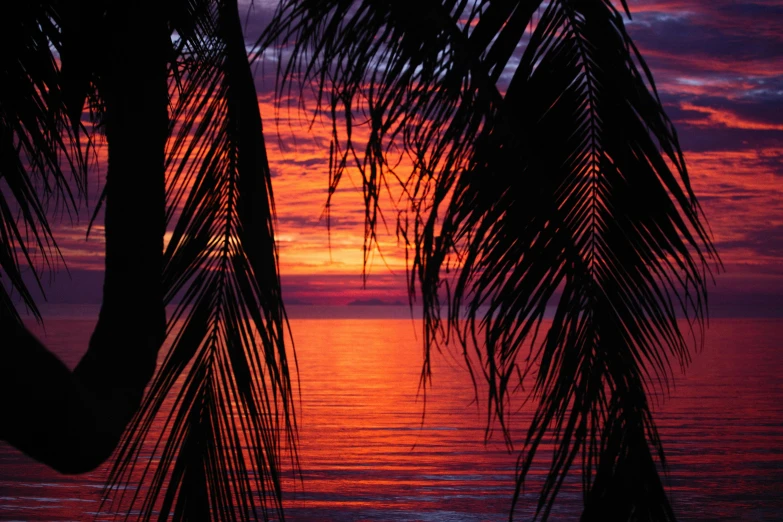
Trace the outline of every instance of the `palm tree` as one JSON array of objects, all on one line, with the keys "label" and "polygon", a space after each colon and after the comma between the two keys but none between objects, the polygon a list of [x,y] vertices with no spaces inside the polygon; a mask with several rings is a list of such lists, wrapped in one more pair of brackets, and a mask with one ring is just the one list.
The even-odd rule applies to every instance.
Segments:
[{"label": "palm tree", "polygon": [[[2,290],[2,320],[5,333],[3,395],[14,398],[7,411],[1,436],[23,451],[61,471],[74,473],[90,470],[108,458],[136,410],[146,384],[154,371],[157,351],[165,333],[161,278],[164,197],[163,184],[163,152],[167,131],[167,73],[163,51],[168,38],[165,24],[132,9],[118,9],[111,16],[127,18],[149,32],[151,38],[140,44],[132,42],[128,25],[118,23],[107,44],[100,76],[105,125],[111,159],[107,176],[106,249],[106,270],[103,307],[87,353],[72,373],[23,327],[5,286]],[[15,204],[40,253],[57,252],[45,215],[45,202],[34,188],[37,183],[68,195],[67,203],[76,204],[57,154],[62,150],[66,156],[65,166],[76,175],[77,190],[84,190],[84,160],[77,143],[81,110],[91,78],[78,51],[78,33],[63,31],[75,14],[54,2],[22,2],[5,20],[4,34],[12,51],[4,55],[3,76],[2,132],[4,143],[2,177],[9,189],[3,196],[3,269],[29,308],[38,313],[21,277],[19,253],[32,265],[31,247],[11,214]],[[60,71],[50,47],[60,50],[67,69]],[[150,209],[144,216],[136,216],[136,204]],[[65,83],[65,73],[74,79]]]},{"label": "palm tree", "polygon": [[[3,77],[12,82],[2,96],[3,178],[14,200],[2,200],[3,209],[17,207],[39,250],[57,252],[45,215],[45,199],[28,187],[38,176],[68,194],[68,167],[73,167],[82,188],[83,153],[77,146],[81,113],[87,98],[108,142],[109,161],[105,193],[106,269],[101,313],[87,353],[72,373],[25,329],[8,292],[17,291],[35,314],[36,308],[21,276],[19,251],[32,267],[31,246],[8,210],[3,216],[3,271],[9,276],[11,288],[3,287],[3,397],[15,397],[4,417],[0,436],[28,454],[64,473],[92,470],[119,448],[115,480],[123,480],[122,470],[136,459],[136,438],[148,433],[147,415],[154,415],[177,376],[187,371],[186,390],[177,398],[164,455],[176,456],[158,469],[168,484],[150,489],[150,496],[161,494],[164,508],[183,518],[201,516],[211,508],[216,517],[233,511],[235,501],[245,517],[257,510],[249,491],[269,492],[272,505],[280,506],[279,466],[281,441],[294,434],[290,379],[284,348],[284,322],[272,229],[272,199],[260,117],[236,2],[194,1],[171,4],[88,1],[77,3],[42,0],[25,4],[5,18],[12,51],[3,63]],[[147,398],[142,395],[154,372],[158,351],[167,334],[174,342]],[[166,329],[164,306],[177,297],[178,303],[168,325],[185,324],[180,330]],[[174,233],[164,252],[163,237],[168,224]],[[93,52],[93,37],[107,44]],[[58,164],[58,153],[71,161]],[[59,69],[53,48],[63,60]]]},{"label": "palm tree", "polygon": [[[585,520],[674,520],[659,474],[665,458],[649,408],[648,395],[667,388],[673,364],[687,365],[690,348],[678,316],[702,327],[711,259],[718,260],[689,181],[675,130],[663,110],[649,70],[625,30],[621,14],[608,0],[519,1],[515,2],[284,0],[258,46],[286,45],[291,56],[279,69],[278,93],[314,87],[318,107],[332,116],[330,195],[353,164],[363,175],[366,210],[365,252],[374,246],[382,190],[397,184],[407,196],[398,231],[411,251],[410,294],[424,304],[425,358],[421,379],[427,381],[431,348],[456,342],[489,384],[490,423],[498,420],[507,436],[511,389],[531,371],[537,408],[518,461],[516,502],[539,447],[548,435],[554,437],[554,458],[539,497],[536,516],[545,520],[574,461],[581,462]],[[100,319],[85,359],[71,375],[7,311],[1,320],[14,326],[15,346],[2,355],[36,387],[43,373],[61,376],[31,393],[13,413],[25,421],[57,391],[76,388],[80,393],[58,412],[47,408],[33,421],[76,428],[62,440],[40,440],[8,427],[0,435],[37,458],[67,472],[90,468],[119,446],[109,486],[138,480],[134,467],[154,421],[178,377],[185,381],[165,419],[169,435],[156,448],[159,466],[139,469],[146,492],[131,499],[147,519],[157,510],[178,519],[212,516],[225,519],[283,516],[279,476],[282,440],[294,445],[296,433],[273,229],[273,201],[260,117],[236,1],[225,0],[174,1],[165,11],[145,2],[130,6],[91,0],[75,10],[57,2],[33,2],[26,17],[13,18],[26,65],[22,80],[34,86],[19,91],[23,100],[43,99],[19,118],[3,96],[2,132],[40,168],[16,176],[24,180],[51,174],[57,187],[65,186],[58,150],[80,171],[83,161],[67,146],[89,92],[106,130],[110,158],[106,190],[106,282]],[[3,214],[3,270],[29,307],[34,307],[20,276],[18,254],[28,248],[10,215]],[[21,215],[41,247],[52,240],[37,192],[11,188],[17,201],[36,210]],[[142,400],[163,335],[163,305],[177,301],[166,333],[174,343]],[[97,56],[85,52],[84,30],[98,22],[111,46]],[[85,439],[99,449],[88,463],[60,463],[61,455]],[[8,182],[25,162],[4,151],[0,176]],[[402,175],[388,157],[395,146],[410,158],[411,171]],[[108,397],[116,413],[96,416],[95,397]],[[550,329],[538,336],[547,304],[557,307]],[[370,138],[361,144],[351,130],[365,124]],[[141,44],[131,37],[131,29],[155,36]],[[61,53],[62,71],[53,60],[47,40]],[[174,232],[161,258],[164,226]],[[139,204],[150,211],[136,229]],[[3,392],[22,385],[11,379]]]}]

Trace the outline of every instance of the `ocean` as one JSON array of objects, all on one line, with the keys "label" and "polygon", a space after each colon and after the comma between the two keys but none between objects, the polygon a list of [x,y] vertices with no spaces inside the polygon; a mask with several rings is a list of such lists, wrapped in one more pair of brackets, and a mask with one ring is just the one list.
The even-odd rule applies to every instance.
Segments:
[{"label": "ocean", "polygon": [[[419,387],[422,361],[420,322],[412,320],[406,308],[362,310],[349,308],[328,311],[293,306],[291,324],[296,345],[301,393],[297,399],[301,480],[289,468],[284,475],[286,518],[293,520],[332,520],[479,521],[508,519],[519,447],[534,404],[522,404],[522,394],[512,400],[511,435],[517,446],[509,450],[497,426],[486,440],[486,400],[479,389],[478,401],[461,355],[448,349],[434,354],[432,382],[425,395]],[[779,319],[712,319],[703,349],[694,353],[693,362],[683,374],[678,371],[669,397],[653,407],[669,465],[666,483],[677,515],[681,521],[736,520],[780,520],[783,507],[783,321]],[[103,520],[109,517],[97,512],[106,468],[81,476],[61,476],[6,445],[0,442],[0,520]],[[33,327],[44,343],[72,368],[85,349],[95,321],[92,309],[59,310],[46,320],[45,329]],[[577,520],[582,506],[578,475],[573,476],[559,496],[552,520]],[[514,518],[527,521],[534,512],[540,477],[549,469],[546,459],[538,460]]]}]

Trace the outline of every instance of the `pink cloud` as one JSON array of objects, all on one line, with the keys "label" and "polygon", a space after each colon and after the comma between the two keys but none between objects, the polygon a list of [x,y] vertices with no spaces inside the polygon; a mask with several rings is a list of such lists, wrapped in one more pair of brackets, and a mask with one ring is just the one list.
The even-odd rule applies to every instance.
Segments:
[{"label": "pink cloud", "polygon": [[753,130],[762,130],[783,131],[783,123],[768,123],[757,121],[743,117],[730,110],[696,105],[689,102],[683,102],[679,105],[683,110],[696,112],[706,115],[706,119],[687,119],[681,120],[681,123],[702,127],[720,126],[729,128]]}]

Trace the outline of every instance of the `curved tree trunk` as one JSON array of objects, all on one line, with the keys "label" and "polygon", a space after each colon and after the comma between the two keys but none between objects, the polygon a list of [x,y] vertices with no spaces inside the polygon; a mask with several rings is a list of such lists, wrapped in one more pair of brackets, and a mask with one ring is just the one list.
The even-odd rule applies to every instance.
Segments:
[{"label": "curved tree trunk", "polygon": [[98,323],[90,341],[88,351],[72,373],[28,331],[16,322],[2,318],[5,342],[0,347],[0,392],[5,400],[0,416],[0,436],[32,457],[68,474],[89,471],[104,462],[115,448],[125,428],[139,406],[145,387],[154,372],[158,350],[166,334],[161,282],[165,205],[164,151],[168,128],[167,55],[170,44],[163,2],[111,2],[108,13],[110,41],[99,44],[109,46],[110,63],[105,64],[101,92],[106,104],[106,131],[109,153],[105,223],[106,249],[103,300]]}]

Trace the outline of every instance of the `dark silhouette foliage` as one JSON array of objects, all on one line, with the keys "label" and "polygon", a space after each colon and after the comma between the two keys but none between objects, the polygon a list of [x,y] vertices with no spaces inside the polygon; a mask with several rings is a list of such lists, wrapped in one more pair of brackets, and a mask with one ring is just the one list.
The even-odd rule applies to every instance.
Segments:
[{"label": "dark silhouette foliage", "polygon": [[72,209],[77,203],[70,180],[74,182],[77,192],[82,191],[86,182],[83,157],[73,142],[74,134],[64,105],[58,66],[50,47],[60,50],[63,43],[56,26],[60,23],[59,13],[48,3],[31,1],[16,5],[13,15],[0,17],[0,93],[0,179],[4,187],[0,192],[0,268],[7,279],[0,286],[0,316],[8,320],[21,321],[9,293],[14,291],[36,318],[41,319],[38,309],[22,278],[22,265],[32,266],[37,285],[42,288],[40,277],[42,270],[58,260],[59,252],[47,221],[46,210],[53,197],[67,209]]},{"label": "dark silhouette foliage", "polygon": [[[113,485],[137,480],[137,456],[143,444],[160,445],[163,456],[155,470],[140,470],[144,482],[132,497],[107,508],[139,509],[148,517],[244,519],[267,517],[270,506],[281,515],[280,466],[283,444],[294,448],[295,426],[290,378],[284,344],[285,326],[273,236],[272,196],[260,116],[236,1],[111,2],[89,0],[74,3],[38,2],[7,19],[17,35],[33,42],[3,63],[5,76],[16,74],[35,87],[3,97],[3,122],[30,121],[13,135],[14,146],[32,134],[30,154],[49,162],[19,179],[54,176],[54,187],[67,191],[66,168],[56,159],[73,148],[75,161],[83,158],[77,142],[82,111],[86,102],[106,137],[110,157],[104,194],[106,219],[106,270],[102,311],[87,353],[72,373],[21,325],[5,328],[3,395],[17,397],[0,435],[24,451],[63,472],[84,472],[103,462],[119,446],[107,493],[114,495]],[[186,382],[162,434],[151,432],[151,422],[180,374]],[[159,348],[167,334],[174,343],[143,401],[141,396],[153,373]],[[43,209],[24,222],[38,237],[51,238]],[[18,234],[2,243],[10,252],[25,251],[28,236]],[[179,296],[166,332],[163,306]],[[16,277],[19,263],[15,256],[3,271]],[[4,152],[2,162],[24,162],[27,158]],[[174,231],[163,253],[163,237],[167,224]],[[36,204],[39,193],[29,190],[21,193]],[[15,278],[16,291],[26,296],[23,280]],[[106,43],[93,52],[91,37]],[[47,125],[53,117],[65,122],[58,127]],[[1,178],[14,180],[4,167]],[[62,141],[49,144],[49,133]],[[59,69],[55,52],[63,59]],[[39,87],[45,79],[52,87]]]},{"label": "dark silhouette foliage", "polygon": [[[450,342],[461,344],[469,364],[489,382],[489,426],[496,418],[506,435],[510,391],[532,371],[534,382],[530,395],[539,404],[519,457],[516,502],[540,445],[551,434],[556,450],[539,498],[537,515],[546,520],[565,477],[576,461],[580,464],[585,498],[585,520],[670,520],[675,518],[658,474],[665,458],[649,408],[648,393],[667,389],[673,365],[683,367],[689,360],[689,344],[678,319],[703,327],[711,260],[718,261],[690,183],[676,133],[658,98],[650,71],[624,29],[622,15],[605,0],[559,0],[551,2],[357,2],[285,1],[264,45],[279,40],[291,43],[293,56],[281,70],[280,95],[289,93],[292,81],[315,87],[319,107],[333,118],[332,188],[353,161],[363,176],[366,210],[366,251],[375,239],[381,195],[388,185],[400,184],[411,202],[397,229],[411,249],[410,292],[424,303],[426,353],[422,379],[428,378],[431,348]],[[404,149],[415,167],[402,175],[388,158],[395,147]],[[557,307],[550,330],[538,336],[547,305]],[[354,129],[363,124],[370,139],[356,143]]]},{"label": "dark silhouette foliage", "polygon": [[[535,518],[547,519],[566,476],[576,466],[582,477],[585,520],[675,520],[660,475],[666,464],[648,398],[667,391],[674,367],[684,367],[690,359],[689,328],[698,334],[705,322],[710,263],[720,264],[691,185],[677,136],[657,94],[650,71],[625,30],[622,13],[608,0],[456,1],[284,0],[257,45],[259,51],[280,48],[277,91],[281,100],[295,89],[314,94],[316,109],[331,116],[330,198],[349,167],[361,171],[365,201],[365,261],[374,247],[378,227],[385,223],[382,192],[402,191],[396,230],[408,248],[410,300],[423,303],[425,356],[421,382],[427,385],[432,350],[448,343],[461,347],[473,375],[489,383],[487,430],[497,421],[509,444],[521,442],[514,509],[542,443],[552,437],[555,451],[539,496]],[[105,495],[115,509],[136,510],[141,518],[234,520],[283,517],[280,475],[286,449],[296,463],[296,423],[274,234],[274,204],[263,129],[237,1],[217,0],[123,3],[20,1],[18,11],[0,20],[0,95],[0,267],[0,321],[13,327],[6,361],[34,380],[37,363],[56,377],[36,401],[74,388],[77,405],[52,414],[51,423],[80,425],[65,445],[44,440],[25,444],[23,434],[5,430],[0,435],[48,464],[68,472],[96,466],[118,447]],[[58,193],[72,210],[85,186],[81,117],[86,102],[107,138],[110,159],[105,194],[107,251],[104,304],[86,357],[72,374],[23,328],[10,295],[15,291],[30,310],[37,311],[21,276],[22,264],[33,265],[32,248],[52,256],[57,250],[46,217],[46,194]],[[524,441],[512,441],[509,428],[512,391],[528,378],[537,409]],[[78,440],[98,441],[90,464],[58,461]],[[114,408],[106,426],[66,416],[75,410],[98,419],[97,409]],[[153,379],[152,364],[165,337],[173,344]],[[88,28],[108,45],[91,52]],[[175,305],[164,335],[162,317],[165,304]],[[555,310],[550,329],[540,331],[548,306]],[[24,398],[15,412],[23,418],[33,411]],[[133,37],[140,29],[151,36],[138,45]],[[139,460],[146,447],[159,459]],[[402,154],[411,166],[406,172],[396,161]],[[152,427],[160,419],[166,427],[160,435]],[[163,232],[173,232],[163,252]],[[40,449],[54,443],[56,456]]]}]

